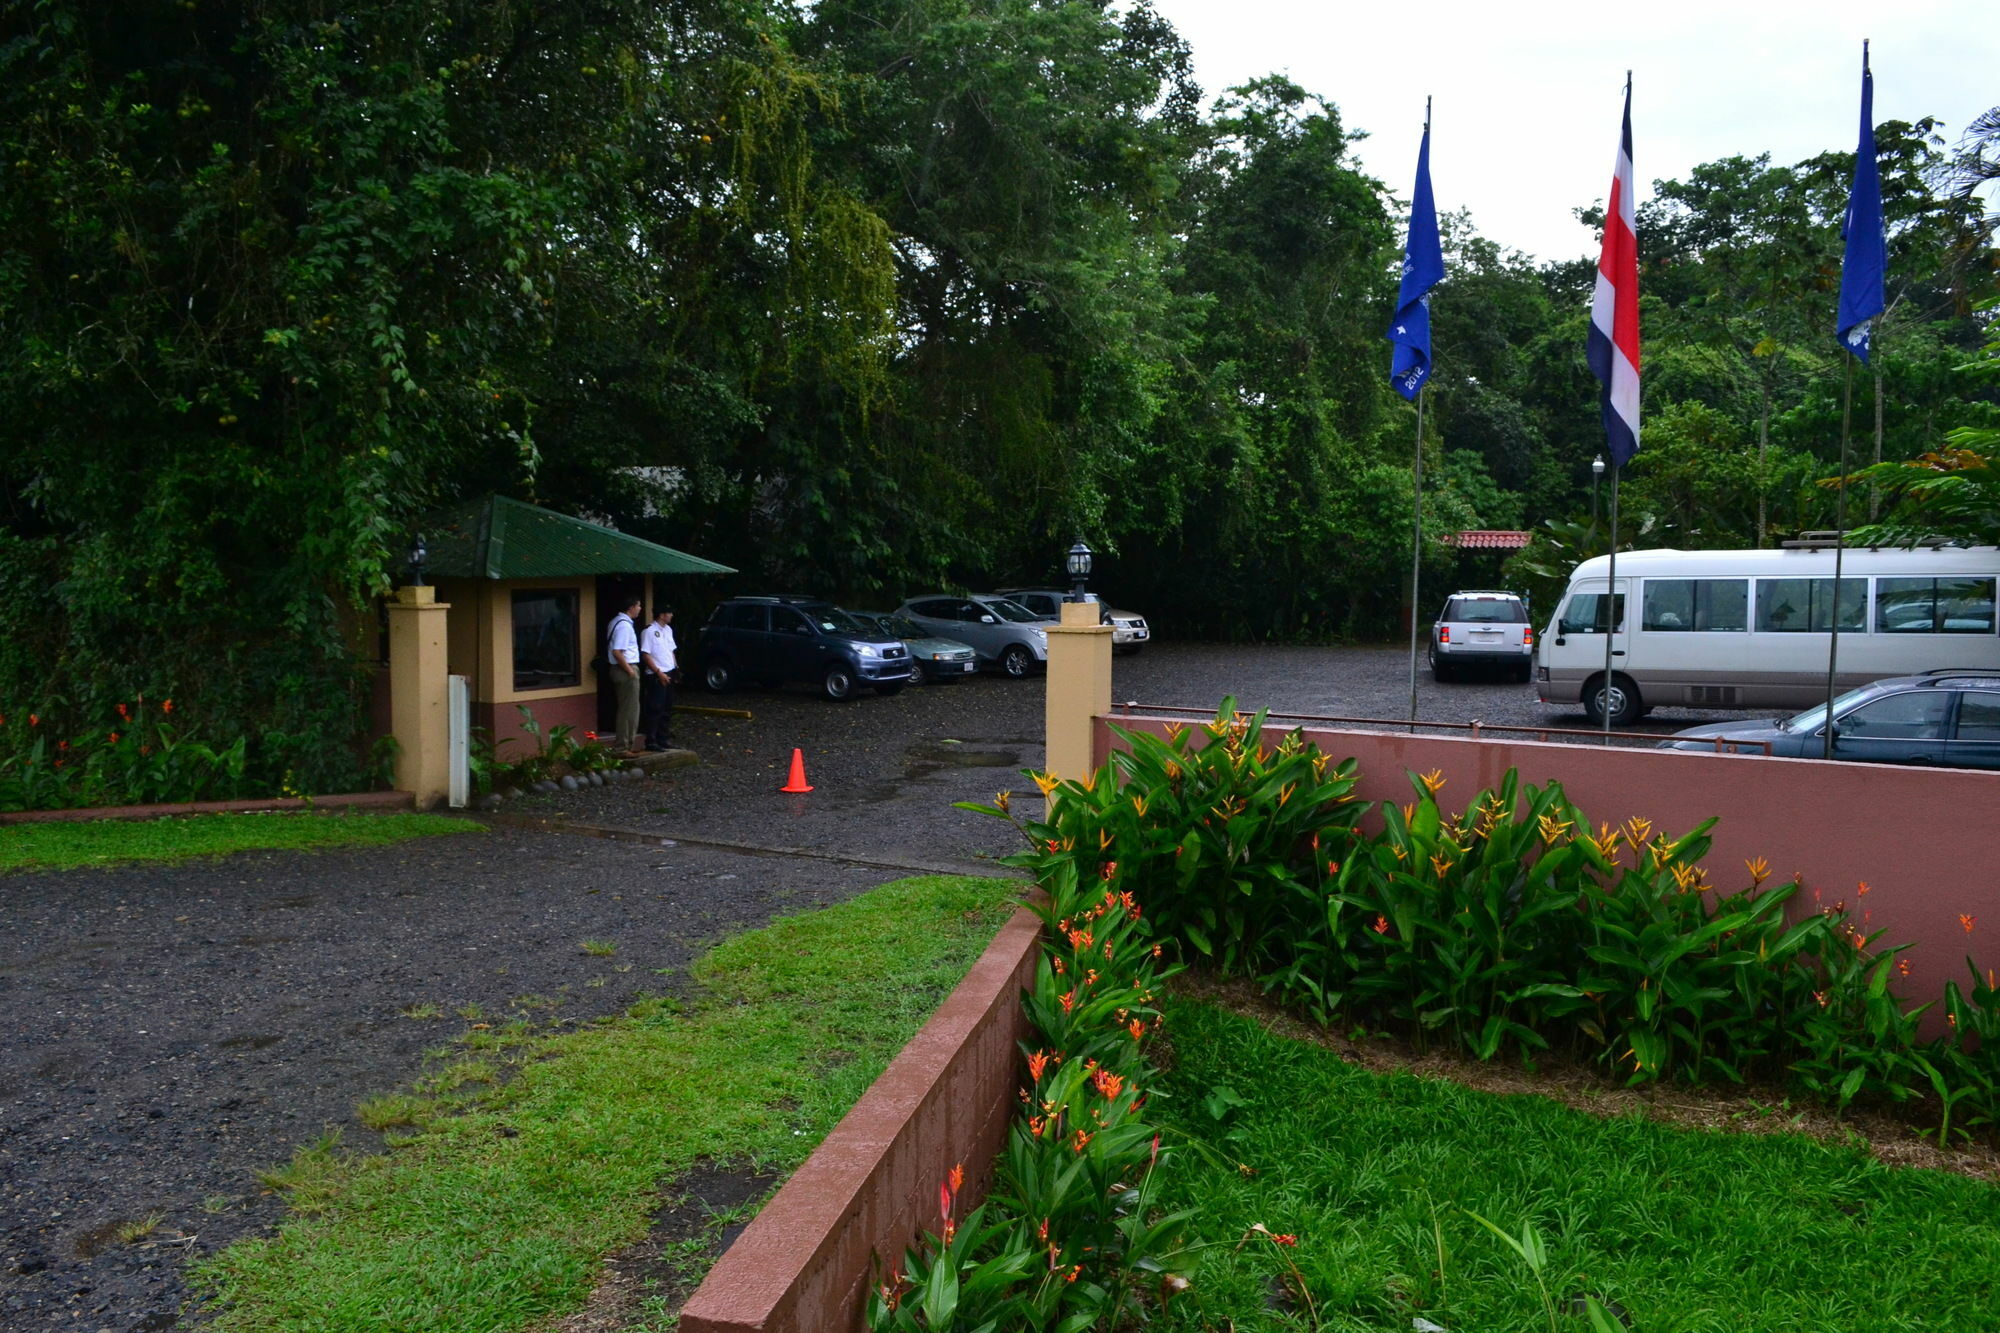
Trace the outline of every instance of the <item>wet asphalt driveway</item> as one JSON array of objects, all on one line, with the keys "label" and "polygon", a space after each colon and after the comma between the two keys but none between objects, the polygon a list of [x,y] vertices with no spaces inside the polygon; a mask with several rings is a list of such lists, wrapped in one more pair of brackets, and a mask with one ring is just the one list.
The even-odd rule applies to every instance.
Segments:
[{"label": "wet asphalt driveway", "polygon": [[[642,782],[509,803],[502,816],[551,824],[314,855],[249,853],[214,863],[0,876],[0,997],[10,1010],[8,1039],[0,1048],[0,1329],[158,1330],[197,1324],[182,1276],[186,1260],[274,1225],[282,1209],[255,1174],[331,1126],[366,1147],[353,1104],[415,1077],[425,1049],[448,1039],[473,1014],[565,1024],[623,1010],[640,992],[674,987],[683,966],[717,937],[853,895],[911,869],[986,871],[1020,844],[1010,825],[952,808],[1006,789],[1033,794],[1018,770],[1042,764],[1040,682],[983,678],[832,705],[801,689],[684,695],[685,702],[750,710],[750,719],[683,713],[676,735],[703,763]],[[1222,697],[1289,712],[1399,718],[1407,711],[1406,656],[1396,648],[1259,648],[1159,645],[1115,664],[1114,698],[1212,709]],[[1434,685],[1424,677],[1419,694],[1425,718],[1580,727],[1581,715],[1541,709],[1528,685]],[[812,794],[780,795],[793,746],[804,751]],[[1702,719],[1663,711],[1648,726],[1662,732]],[[625,837],[581,837],[560,825],[624,829]],[[582,950],[584,939],[616,941],[609,958]]]}]

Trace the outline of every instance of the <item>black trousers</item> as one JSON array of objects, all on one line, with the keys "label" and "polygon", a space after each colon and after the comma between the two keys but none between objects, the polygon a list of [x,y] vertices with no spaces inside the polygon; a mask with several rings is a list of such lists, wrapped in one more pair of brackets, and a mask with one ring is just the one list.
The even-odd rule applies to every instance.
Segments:
[{"label": "black trousers", "polygon": [[671,728],[675,694],[671,681],[662,681],[657,674],[648,671],[643,678],[643,732],[647,747],[665,748],[671,741]]}]

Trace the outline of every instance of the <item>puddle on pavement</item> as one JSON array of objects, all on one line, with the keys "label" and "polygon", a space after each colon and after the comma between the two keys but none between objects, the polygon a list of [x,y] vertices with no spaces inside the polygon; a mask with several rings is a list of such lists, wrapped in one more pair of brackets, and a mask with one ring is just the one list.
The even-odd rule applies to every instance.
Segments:
[{"label": "puddle on pavement", "polygon": [[947,768],[1018,768],[1021,764],[1020,751],[1010,750],[979,749],[956,741],[920,741],[908,747],[905,752],[904,770],[906,778],[917,779]]}]

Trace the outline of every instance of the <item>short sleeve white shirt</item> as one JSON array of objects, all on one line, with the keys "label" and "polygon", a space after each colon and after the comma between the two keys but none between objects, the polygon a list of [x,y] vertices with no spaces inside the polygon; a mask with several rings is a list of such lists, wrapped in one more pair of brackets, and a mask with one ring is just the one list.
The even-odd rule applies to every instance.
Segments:
[{"label": "short sleeve white shirt", "polygon": [[638,661],[639,647],[631,618],[621,611],[611,622],[608,644],[610,654],[616,661],[636,665]]},{"label": "short sleeve white shirt", "polygon": [[641,652],[660,670],[670,674],[677,669],[676,643],[671,627],[654,622],[648,624],[640,637]]}]

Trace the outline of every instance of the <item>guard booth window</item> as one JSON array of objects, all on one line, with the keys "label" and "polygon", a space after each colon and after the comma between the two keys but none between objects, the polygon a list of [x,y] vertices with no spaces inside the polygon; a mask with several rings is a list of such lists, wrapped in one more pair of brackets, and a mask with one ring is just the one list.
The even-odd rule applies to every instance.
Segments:
[{"label": "guard booth window", "polygon": [[577,589],[531,589],[512,592],[514,689],[531,690],[577,685],[581,680],[578,627],[579,595]]}]

